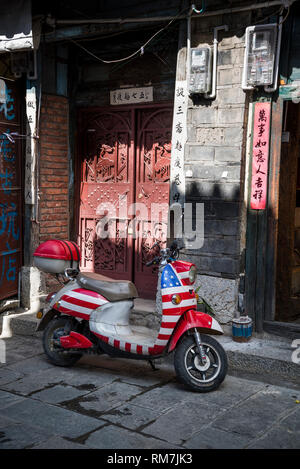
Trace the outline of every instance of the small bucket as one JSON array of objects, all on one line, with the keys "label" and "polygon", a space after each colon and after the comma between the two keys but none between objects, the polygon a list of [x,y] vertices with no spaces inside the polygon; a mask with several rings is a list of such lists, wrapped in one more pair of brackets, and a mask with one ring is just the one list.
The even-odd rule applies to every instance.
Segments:
[{"label": "small bucket", "polygon": [[239,342],[245,342],[249,341],[252,335],[252,319],[247,316],[242,316],[240,317],[232,320],[232,332],[233,340]]}]

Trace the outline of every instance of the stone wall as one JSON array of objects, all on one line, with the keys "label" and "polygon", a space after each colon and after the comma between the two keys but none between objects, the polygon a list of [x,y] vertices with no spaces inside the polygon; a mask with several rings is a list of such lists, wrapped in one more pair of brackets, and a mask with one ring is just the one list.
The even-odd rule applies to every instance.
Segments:
[{"label": "stone wall", "polygon": [[[244,173],[243,165],[246,122],[248,111],[247,98],[241,87],[244,52],[244,28],[251,23],[249,13],[225,18],[196,19],[192,20],[192,48],[213,43],[213,28],[227,23],[228,31],[219,30],[218,37],[217,93],[215,99],[208,99],[197,97],[189,100],[188,113],[188,138],[185,150],[186,202],[204,203],[204,227],[205,239],[202,249],[186,251],[184,258],[196,264],[199,274],[197,283],[200,287],[199,294],[209,302],[217,314],[218,319],[223,323],[228,322],[237,314],[240,266],[240,223]],[[236,30],[241,30],[237,35]]]}]

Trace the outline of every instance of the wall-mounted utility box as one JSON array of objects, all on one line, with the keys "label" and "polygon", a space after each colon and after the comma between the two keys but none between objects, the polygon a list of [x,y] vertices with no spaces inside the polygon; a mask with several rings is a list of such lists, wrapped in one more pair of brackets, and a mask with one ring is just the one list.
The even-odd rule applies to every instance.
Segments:
[{"label": "wall-mounted utility box", "polygon": [[191,94],[204,94],[210,92],[211,88],[211,73],[212,53],[211,49],[208,45],[207,47],[191,48],[190,63],[190,69],[189,92]]},{"label": "wall-mounted utility box", "polygon": [[14,74],[15,78],[20,78],[24,72],[27,74],[27,79],[32,80],[37,79],[37,53],[36,49],[31,51],[20,51],[11,53],[11,69]]},{"label": "wall-mounted utility box", "polygon": [[263,86],[272,85],[273,81],[275,56],[276,52],[277,28],[277,24],[268,24],[264,25],[251,26],[246,29],[246,44],[244,61],[243,80],[243,88],[254,88],[258,86]]}]

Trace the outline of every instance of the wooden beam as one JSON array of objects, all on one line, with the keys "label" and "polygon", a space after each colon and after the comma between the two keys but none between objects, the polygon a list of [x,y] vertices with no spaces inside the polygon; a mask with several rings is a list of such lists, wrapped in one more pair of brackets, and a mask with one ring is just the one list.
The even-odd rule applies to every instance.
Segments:
[{"label": "wooden beam", "polygon": [[273,102],[272,107],[271,139],[270,146],[269,173],[269,179],[268,183],[269,187],[268,202],[267,236],[266,257],[266,271],[265,294],[265,303],[264,320],[275,320],[276,298],[276,282],[277,260],[277,247],[278,225],[279,201],[279,180],[280,172],[281,150],[282,125],[283,103],[282,99],[278,98]]}]

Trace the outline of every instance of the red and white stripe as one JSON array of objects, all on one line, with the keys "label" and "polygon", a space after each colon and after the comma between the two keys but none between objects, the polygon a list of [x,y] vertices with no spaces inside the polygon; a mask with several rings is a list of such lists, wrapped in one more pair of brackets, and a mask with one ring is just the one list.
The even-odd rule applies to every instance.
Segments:
[{"label": "red and white stripe", "polygon": [[103,296],[98,293],[80,288],[76,288],[78,289],[71,290],[64,294],[62,296],[59,300],[59,306],[58,310],[63,313],[67,314],[88,320],[92,311],[102,305],[108,302]]},{"label": "red and white stripe", "polygon": [[[132,342],[126,342],[98,334],[95,334],[103,341],[114,347],[127,352],[145,355],[157,355],[161,354],[167,345],[177,323],[183,313],[188,309],[196,309],[196,300],[194,292],[190,293],[192,287],[190,284],[186,285],[183,280],[188,279],[190,265],[187,265],[187,271],[180,272],[180,276],[174,267],[170,264],[181,285],[168,288],[162,288],[162,317],[161,326],[156,339],[153,345],[142,345]],[[171,299],[174,294],[180,294],[182,300],[179,305],[174,305],[171,301]]]},{"label": "red and white stripe", "polygon": [[[183,313],[188,309],[196,309],[196,300],[194,292],[190,293],[192,287],[189,282],[189,272],[190,264],[178,263],[179,270],[176,269],[177,262],[174,262],[174,266],[171,264],[172,269],[180,284],[170,288],[162,288],[161,292],[162,296],[162,317],[161,326],[154,344],[138,344],[134,342],[128,342],[95,333],[101,340],[116,348],[130,353],[146,355],[157,355],[161,354],[167,345],[177,323]],[[92,311],[102,305],[108,302],[103,296],[93,291],[77,288],[62,295],[59,301],[60,305],[58,311],[88,320]],[[174,305],[171,300],[174,294],[180,294],[182,300],[179,305]]]},{"label": "red and white stripe", "polygon": [[141,345],[136,343],[123,341],[118,339],[113,339],[115,338],[105,336],[94,332],[94,334],[98,336],[101,340],[115,348],[119,349],[126,352],[131,353],[145,355],[149,355],[153,354],[154,349],[156,350],[154,345]]},{"label": "red and white stripe", "polygon": [[175,261],[172,266],[176,271],[177,273],[178,278],[181,280],[182,285],[187,286],[191,286],[189,278],[189,274],[190,266],[193,264],[186,263],[182,261]]}]

